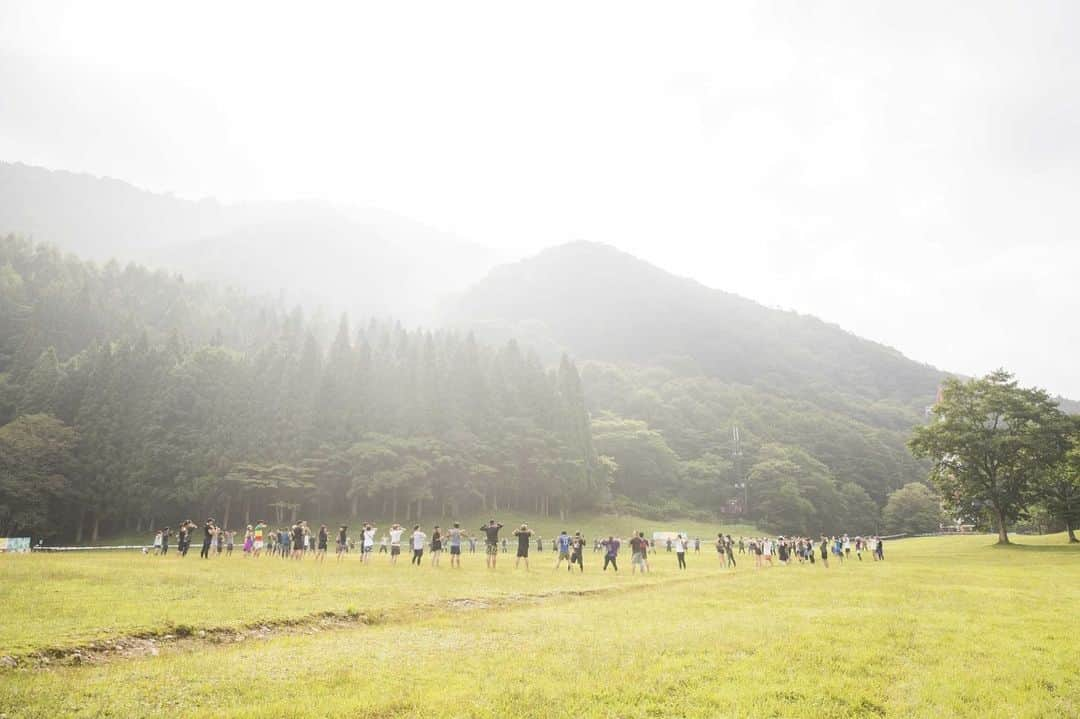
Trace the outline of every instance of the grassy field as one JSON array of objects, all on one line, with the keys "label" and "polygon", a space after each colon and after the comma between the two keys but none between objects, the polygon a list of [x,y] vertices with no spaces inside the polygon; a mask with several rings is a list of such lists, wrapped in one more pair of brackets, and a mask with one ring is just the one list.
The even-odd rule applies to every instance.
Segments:
[{"label": "grassy field", "polygon": [[[0,557],[7,622],[0,623],[0,653],[56,646],[178,622],[209,628],[325,608],[372,607],[386,622],[226,644],[163,644],[159,655],[107,660],[101,665],[0,671],[0,713],[8,717],[105,716],[326,717],[1080,717],[1080,550],[1065,545],[1061,536],[1019,539],[1025,545],[998,549],[989,536],[909,539],[886,544],[886,561],[791,567],[720,569],[711,550],[690,558],[689,572],[676,571],[673,557],[661,551],[648,578],[604,575],[590,551],[584,576],[546,569],[515,573],[506,559],[494,573],[484,570],[482,555],[467,555],[464,570],[371,566],[255,561],[162,561],[130,555]],[[445,599],[474,599],[460,606]]]}]

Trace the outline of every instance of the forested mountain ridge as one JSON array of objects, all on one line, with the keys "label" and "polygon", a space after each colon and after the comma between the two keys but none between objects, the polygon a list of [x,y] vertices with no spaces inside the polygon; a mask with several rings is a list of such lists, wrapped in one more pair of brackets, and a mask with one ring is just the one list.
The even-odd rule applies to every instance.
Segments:
[{"label": "forested mountain ridge", "polygon": [[498,259],[491,250],[389,213],[371,209],[360,210],[312,202],[253,203],[230,205],[207,199],[197,202],[143,190],[118,180],[0,161],[0,235],[11,233],[51,244],[89,260],[136,262],[260,294],[286,293],[290,301],[312,306],[319,304],[360,315],[393,316],[411,323],[428,321],[430,312],[447,296],[481,277]]},{"label": "forested mountain ridge", "polygon": [[650,468],[651,482],[639,482],[628,493],[647,505],[678,497],[692,506],[747,513],[768,526],[812,529],[828,516],[875,517],[889,494],[909,482],[925,480],[926,467],[912,459],[905,445],[913,426],[922,422],[944,373],[812,317],[767,308],[752,301],[671,274],[607,245],[578,242],[546,250],[533,258],[497,268],[447,310],[448,323],[473,330],[488,341],[515,338],[552,357],[567,351],[581,361],[588,406],[600,431],[593,434],[599,453],[619,457],[616,487],[626,485],[627,456]]},{"label": "forested mountain ridge", "polygon": [[908,359],[894,349],[865,339],[811,316],[768,308],[755,302],[667,272],[606,244],[575,242],[546,250],[531,258],[499,267],[461,296],[448,313],[450,320],[496,333],[511,334],[534,341],[537,346],[571,351],[580,358],[645,365],[671,365],[726,381],[751,385],[850,410],[838,397],[852,397],[870,403],[886,401],[918,413],[933,400],[944,372]]}]

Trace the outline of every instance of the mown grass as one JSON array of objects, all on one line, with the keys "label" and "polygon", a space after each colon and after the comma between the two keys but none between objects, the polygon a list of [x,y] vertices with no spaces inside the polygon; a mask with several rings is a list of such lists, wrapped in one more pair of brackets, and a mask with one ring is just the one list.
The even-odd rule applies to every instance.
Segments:
[{"label": "mown grass", "polygon": [[[543,580],[512,571],[517,545],[507,525],[508,553],[499,555],[498,574],[494,579],[485,568],[483,542],[478,542],[476,554],[463,554],[463,567],[441,581],[415,577],[415,571],[430,572],[426,555],[423,570],[409,567],[409,551],[405,545],[397,567],[390,567],[387,554],[376,554],[371,564],[361,565],[357,554],[350,554],[339,566],[331,550],[322,567],[309,558],[297,562],[266,556],[245,559],[238,547],[231,556],[200,560],[201,532],[197,532],[189,556],[180,558],[174,545],[166,557],[146,556],[136,551],[92,552],[0,556],[0,605],[19,621],[0,621],[0,654],[21,654],[46,648],[78,646],[113,636],[147,633],[169,633],[177,627],[227,627],[306,616],[318,612],[355,610],[368,614],[380,614],[404,606],[463,598],[488,598],[538,590],[604,587],[611,581],[591,572],[579,577],[545,574]],[[570,531],[584,531],[587,537],[643,531],[670,527],[635,517],[581,516]],[[678,522],[678,529],[703,534],[701,557],[715,560],[706,525]],[[564,528],[545,519],[525,518],[549,540]],[[556,559],[551,551],[536,554],[534,544],[530,559],[535,569],[548,569]],[[586,567],[597,568],[603,556],[592,552],[591,544],[585,554]],[[461,523],[474,534],[483,520],[473,516]],[[451,573],[448,552],[444,552],[439,575]],[[691,561],[691,572],[703,571],[700,561]],[[629,552],[624,552],[625,571],[629,573]],[[649,577],[648,581],[660,581],[662,573]]]},{"label": "mown grass", "polygon": [[[854,562],[841,566],[718,569],[710,553],[692,563],[690,581],[679,582],[672,557],[662,554],[649,586],[626,592],[639,578],[602,576],[595,562],[575,581],[615,585],[614,592],[585,597],[553,596],[517,607],[459,612],[441,608],[413,621],[226,645],[199,645],[195,651],[165,650],[160,656],[53,670],[10,671],[0,676],[0,711],[11,717],[208,715],[221,717],[332,716],[403,717],[1080,717],[1080,550],[1061,545],[1061,537],[1025,538],[1028,548],[996,548],[991,537],[908,539],[887,544],[885,563]],[[388,605],[474,584],[482,591],[545,591],[573,581],[562,573],[467,570],[461,573],[374,569],[364,595],[388,594]],[[278,583],[301,587],[309,570],[330,574],[336,567],[299,566],[276,576]],[[210,562],[203,569],[211,579],[241,574],[236,566]],[[408,581],[419,594],[396,593],[400,581]],[[139,596],[116,595],[118,603],[139,603]]]}]

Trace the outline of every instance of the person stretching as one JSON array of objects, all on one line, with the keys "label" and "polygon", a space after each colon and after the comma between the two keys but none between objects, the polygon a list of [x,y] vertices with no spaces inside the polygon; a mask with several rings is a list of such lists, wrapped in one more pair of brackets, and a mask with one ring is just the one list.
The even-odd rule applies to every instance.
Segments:
[{"label": "person stretching", "polygon": [[420,525],[415,525],[412,537],[412,544],[413,554],[411,562],[418,567],[421,565],[421,561],[426,542],[426,534],[420,529]]},{"label": "person stretching", "polygon": [[396,564],[397,558],[400,554],[400,543],[401,537],[404,531],[400,524],[394,523],[389,531],[390,537],[390,561],[392,566]]},{"label": "person stretching", "polygon": [[558,556],[554,569],[559,569],[564,558],[568,565],[568,571],[572,570],[572,562],[570,550],[571,546],[571,540],[566,531],[564,529],[555,540],[555,544],[557,548]]},{"label": "person stretching", "polygon": [[606,550],[604,558],[603,571],[605,571],[610,563],[616,573],[618,572],[617,561],[618,552],[620,545],[620,541],[612,536],[610,536],[601,543]]},{"label": "person stretching", "polygon": [[450,558],[451,568],[456,567],[460,569],[461,565],[460,563],[461,549],[462,533],[459,522],[454,522],[453,527],[449,530]]},{"label": "person stretching", "polygon": [[527,524],[523,523],[520,528],[514,531],[514,535],[518,541],[517,554],[515,564],[515,569],[517,569],[521,561],[524,560],[526,572],[529,568],[528,563],[528,557],[532,532],[528,529]]},{"label": "person stretching", "polygon": [[487,567],[495,570],[499,547],[498,532],[504,526],[493,519],[490,519],[488,524],[481,527],[481,531],[485,533],[486,539],[486,553]]}]

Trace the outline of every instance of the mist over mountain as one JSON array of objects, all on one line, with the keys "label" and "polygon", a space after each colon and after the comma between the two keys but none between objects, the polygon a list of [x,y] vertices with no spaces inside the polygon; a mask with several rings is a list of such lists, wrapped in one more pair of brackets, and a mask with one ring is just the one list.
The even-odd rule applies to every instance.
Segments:
[{"label": "mist over mountain", "polygon": [[839,397],[857,398],[870,403],[889,401],[917,413],[932,401],[944,372],[906,358],[894,349],[861,338],[811,316],[768,308],[755,302],[664,271],[615,248],[602,244],[576,242],[547,250],[532,258],[497,268],[459,299],[447,314],[451,322],[470,326],[489,336],[513,335],[547,352],[568,351],[581,358],[671,367],[690,374],[699,374],[838,407],[849,404]]},{"label": "mist over mountain", "polygon": [[262,294],[284,293],[288,302],[342,309],[361,315],[390,315],[415,324],[429,321],[431,309],[484,274],[500,257],[495,252],[388,212],[337,207],[317,202],[257,203],[226,205],[213,200],[192,201],[145,191],[118,180],[28,166],[18,163],[0,163],[0,232],[26,235],[96,261],[135,261]]},{"label": "mist over mountain", "polygon": [[[109,362],[113,350],[151,357],[161,378],[226,351],[230,363],[197,371],[226,385],[232,375],[263,383],[257,402],[246,408],[242,386],[227,421],[277,427],[279,447],[236,446],[210,464],[178,461],[171,471],[177,478],[193,471],[226,487],[252,459],[306,466],[362,451],[372,432],[387,433],[425,462],[437,460],[409,444],[419,437],[465,461],[498,440],[489,460],[493,479],[472,477],[463,491],[457,475],[403,473],[401,483],[424,491],[406,498],[420,506],[442,491],[447,501],[524,502],[546,513],[554,506],[597,506],[651,516],[736,514],[772,526],[811,531],[833,524],[871,530],[890,493],[927,475],[905,445],[947,374],[812,316],[778,310],[670,273],[606,244],[578,242],[550,248],[529,259],[497,266],[493,252],[388,213],[352,210],[308,202],[226,205],[149,193],[117,181],[0,163],[0,237],[10,233],[0,247],[0,419],[16,420],[42,408],[88,436],[98,429],[77,412],[64,387],[94,362]],[[178,511],[190,500],[212,503],[232,494],[199,491],[168,496]],[[152,412],[161,388],[147,375],[144,412]],[[42,241],[95,261],[117,259],[101,267],[58,253]],[[325,479],[327,496],[344,491],[334,470]],[[145,460],[139,438],[130,446],[132,467]],[[420,323],[447,327],[433,335],[408,329]],[[496,428],[509,417],[518,422],[511,437]],[[354,387],[347,398],[337,398],[335,387]],[[371,316],[401,321],[368,325]],[[482,444],[464,446],[462,431]],[[308,396],[325,382],[314,405]],[[372,357],[386,365],[373,373]],[[295,426],[293,412],[310,424]]]}]

